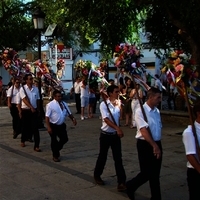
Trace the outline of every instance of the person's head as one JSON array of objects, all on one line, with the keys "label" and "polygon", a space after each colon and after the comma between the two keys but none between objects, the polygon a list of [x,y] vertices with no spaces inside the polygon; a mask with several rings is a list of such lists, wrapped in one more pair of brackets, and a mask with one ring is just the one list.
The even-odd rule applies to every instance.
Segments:
[{"label": "person's head", "polygon": [[0,76],[0,80],[2,80],[2,76]]},{"label": "person's head", "polygon": [[115,85],[110,85],[109,87],[108,85],[107,92],[107,93],[109,97],[113,96],[114,98],[118,98],[119,92],[119,87]]},{"label": "person's head", "polygon": [[31,74],[26,74],[24,77],[24,82],[25,80],[26,84],[31,85],[33,84],[33,78]]},{"label": "person's head", "polygon": [[152,108],[157,107],[161,101],[161,94],[162,92],[158,89],[154,87],[151,87],[147,92],[147,104]]},{"label": "person's head", "polygon": [[20,79],[16,77],[12,79],[13,84],[18,88],[20,85]]},{"label": "person's head", "polygon": [[58,90],[54,90],[52,96],[53,94],[53,98],[57,101],[60,102],[62,100],[62,96],[61,91]]},{"label": "person's head", "polygon": [[196,119],[199,115],[200,118],[200,102],[196,103],[193,107],[193,112]]},{"label": "person's head", "polygon": [[80,77],[76,77],[76,81],[79,82],[81,82],[81,78]]},{"label": "person's head", "polygon": [[108,82],[110,85],[114,85],[114,80],[113,79],[109,79]]}]

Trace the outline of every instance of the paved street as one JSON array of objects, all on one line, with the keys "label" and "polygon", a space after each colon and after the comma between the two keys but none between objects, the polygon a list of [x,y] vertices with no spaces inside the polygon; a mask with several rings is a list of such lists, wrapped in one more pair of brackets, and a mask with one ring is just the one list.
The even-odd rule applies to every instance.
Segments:
[{"label": "paved street", "polygon": [[[128,199],[126,194],[117,192],[117,185],[116,178],[112,156],[110,151],[105,169],[102,178],[106,183],[105,187],[94,184],[93,177],[93,171],[98,153],[98,149],[99,143],[98,139],[101,122],[98,112],[94,118],[81,121],[79,115],[74,115],[77,119],[78,125],[73,127],[71,121],[67,120],[69,140],[61,152],[61,162],[57,163],[53,162],[50,147],[50,138],[47,131],[40,131],[41,139],[41,146],[42,152],[38,153],[33,151],[33,143],[26,142],[26,147],[22,148],[20,145],[20,136],[16,139],[12,139],[12,134],[11,119],[8,108],[4,107],[0,107],[0,153],[1,157],[0,162],[0,200],[62,200],[66,199],[71,200],[78,200],[82,199],[89,200],[124,200]],[[164,152],[161,176],[161,187],[163,200],[188,200],[188,195],[186,177],[186,159],[182,142],[182,138],[180,134],[186,126],[176,122],[176,121],[166,121],[163,125],[163,148]],[[137,174],[139,170],[136,147],[135,133],[135,129],[131,129],[127,127],[122,127],[126,136],[122,139],[123,161],[128,180]],[[136,200],[146,200],[150,199],[149,185],[147,183],[138,189],[135,195]],[[75,108],[72,103],[70,109],[75,113]]]}]

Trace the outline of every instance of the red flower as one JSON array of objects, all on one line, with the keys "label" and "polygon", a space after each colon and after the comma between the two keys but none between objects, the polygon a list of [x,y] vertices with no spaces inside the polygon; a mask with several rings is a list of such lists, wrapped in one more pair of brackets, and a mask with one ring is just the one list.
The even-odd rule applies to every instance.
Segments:
[{"label": "red flower", "polygon": [[120,52],[121,50],[120,46],[118,45],[116,46],[115,47],[115,52]]}]

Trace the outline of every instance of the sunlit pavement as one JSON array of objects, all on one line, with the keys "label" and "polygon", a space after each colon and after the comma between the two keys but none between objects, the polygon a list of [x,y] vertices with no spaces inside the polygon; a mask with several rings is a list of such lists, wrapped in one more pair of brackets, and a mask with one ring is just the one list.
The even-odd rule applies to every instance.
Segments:
[{"label": "sunlit pavement", "polygon": [[[79,124],[75,128],[69,119],[67,121],[67,127],[69,140],[61,152],[61,162],[55,163],[52,159],[50,147],[50,138],[46,130],[40,132],[41,140],[40,147],[43,152],[37,152],[33,151],[33,143],[26,142],[26,147],[22,148],[20,145],[20,136],[16,139],[12,138],[11,116],[7,107],[0,107],[0,153],[1,157],[0,162],[0,200],[20,200],[24,199],[41,200],[67,200],[77,200],[81,199],[90,200],[119,200],[128,199],[126,194],[117,192],[117,183],[111,151],[109,153],[107,163],[102,178],[106,184],[105,186],[99,186],[93,183],[93,171],[97,157],[99,148],[99,135],[101,123],[99,119],[99,112],[91,119],[81,120],[79,115],[74,114]],[[186,125],[173,120],[169,121],[165,120],[163,126],[163,148],[164,154],[160,180],[163,200],[188,200],[188,195],[186,177],[186,160],[181,134]],[[135,176],[139,171],[138,161],[137,156],[135,135],[136,129],[131,129],[128,127],[122,127],[125,136],[122,139],[122,148],[123,162],[128,180]],[[148,182],[136,191],[135,196],[135,200],[145,200],[150,199],[150,192]],[[76,113],[74,103],[69,103],[72,113]],[[123,120],[120,124],[124,124]]]}]

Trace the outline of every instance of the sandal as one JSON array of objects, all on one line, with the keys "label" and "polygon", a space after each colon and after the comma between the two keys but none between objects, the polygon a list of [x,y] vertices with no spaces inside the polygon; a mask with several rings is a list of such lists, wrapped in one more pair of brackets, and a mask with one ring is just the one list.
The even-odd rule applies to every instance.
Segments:
[{"label": "sandal", "polygon": [[124,124],[124,127],[127,127],[128,125],[129,124]]}]

